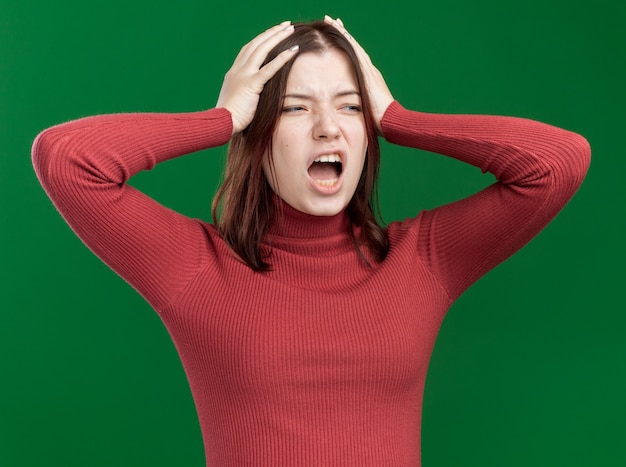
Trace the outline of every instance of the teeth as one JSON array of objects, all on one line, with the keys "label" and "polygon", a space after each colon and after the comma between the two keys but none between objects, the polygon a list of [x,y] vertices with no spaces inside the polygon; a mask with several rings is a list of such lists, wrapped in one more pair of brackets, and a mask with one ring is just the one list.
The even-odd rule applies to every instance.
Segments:
[{"label": "teeth", "polygon": [[324,187],[329,187],[334,185],[338,180],[338,178],[333,178],[335,179],[325,180],[320,180],[316,179],[315,182],[317,184]]},{"label": "teeth", "polygon": [[314,162],[323,162],[321,163],[327,162],[334,163],[341,162],[341,157],[337,154],[330,154],[326,155],[323,155],[317,158],[316,158]]}]

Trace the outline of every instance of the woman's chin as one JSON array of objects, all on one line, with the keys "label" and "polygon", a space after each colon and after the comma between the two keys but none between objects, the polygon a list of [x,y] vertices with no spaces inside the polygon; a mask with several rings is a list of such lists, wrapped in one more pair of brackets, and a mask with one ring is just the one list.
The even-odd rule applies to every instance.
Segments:
[{"label": "woman's chin", "polygon": [[321,199],[315,199],[304,202],[292,203],[288,200],[284,200],[288,204],[295,209],[309,215],[324,217],[328,217],[336,215],[342,212],[346,207],[348,203],[343,200],[342,197],[336,196],[326,196]]}]

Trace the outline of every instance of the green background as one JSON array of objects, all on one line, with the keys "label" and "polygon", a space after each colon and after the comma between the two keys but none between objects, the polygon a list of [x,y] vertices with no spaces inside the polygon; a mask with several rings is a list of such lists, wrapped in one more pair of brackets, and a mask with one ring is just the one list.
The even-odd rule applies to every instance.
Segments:
[{"label": "green background", "polygon": [[[181,112],[213,107],[223,76],[240,47],[261,30],[285,19],[315,19],[326,13],[341,17],[383,72],[396,98],[409,108],[433,112],[520,115],[583,133],[592,145],[594,159],[585,183],[559,217],[523,250],[480,281],[454,305],[444,323],[432,359],[426,389],[423,423],[423,466],[626,466],[626,308],[623,303],[624,271],[624,133],[626,98],[626,16],[622,2],[533,0],[514,2],[492,0],[389,3],[339,0],[331,2],[243,1],[217,5],[207,1],[140,0],[40,1],[0,0],[0,359],[0,466],[202,466],[204,457],[199,426],[183,370],[162,323],[138,295],[85,248],[64,223],[36,181],[29,159],[30,144],[39,131],[56,123],[92,114],[138,111]],[[466,195],[492,182],[476,169],[439,156],[384,144],[381,187],[382,211],[387,223]],[[209,218],[210,202],[221,173],[223,147],[166,163],[132,181],[164,204],[191,216]]]}]

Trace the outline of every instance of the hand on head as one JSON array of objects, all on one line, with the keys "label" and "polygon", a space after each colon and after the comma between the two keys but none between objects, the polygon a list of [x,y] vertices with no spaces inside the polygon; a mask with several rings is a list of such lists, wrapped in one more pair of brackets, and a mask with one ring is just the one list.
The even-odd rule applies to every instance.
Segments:
[{"label": "hand on head", "polygon": [[[297,46],[284,50],[268,63],[262,66],[269,52],[279,43],[293,33],[294,27],[290,21],[286,21],[263,32],[243,47],[237,56],[232,66],[225,76],[216,106],[225,108],[231,112],[233,123],[233,134],[239,133],[247,127],[253,119],[259,100],[259,96],[268,80],[298,52]],[[386,110],[394,99],[380,71],[373,65],[369,56],[361,46],[348,32],[339,18],[335,20],[326,15],[324,21],[339,30],[349,41],[357,54],[366,82],[366,87],[368,91],[378,133],[382,133],[380,122]]]},{"label": "hand on head", "polygon": [[274,48],[278,43],[293,33],[294,28],[288,20],[263,32],[243,47],[237,56],[232,66],[225,76],[216,106],[225,108],[231,112],[233,123],[233,134],[240,132],[247,127],[254,117],[260,94],[266,82],[286,63],[297,53],[297,47],[293,47],[284,51],[266,65],[261,67],[267,56],[268,52]]},{"label": "hand on head", "polygon": [[362,47],[348,32],[339,18],[333,19],[327,15],[323,18],[325,22],[332,25],[344,34],[354,49],[358,57],[362,71],[366,81],[366,87],[369,93],[372,110],[376,123],[379,134],[382,134],[381,123],[382,118],[388,106],[392,103],[394,99],[381,73],[373,64],[369,56]]}]

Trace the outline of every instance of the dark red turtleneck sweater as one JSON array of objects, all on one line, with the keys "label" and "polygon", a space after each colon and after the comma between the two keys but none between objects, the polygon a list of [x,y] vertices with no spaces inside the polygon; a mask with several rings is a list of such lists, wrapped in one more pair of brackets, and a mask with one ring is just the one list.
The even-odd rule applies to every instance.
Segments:
[{"label": "dark red turtleneck sweater", "polygon": [[174,213],[125,183],[132,175],[170,158],[226,143],[231,135],[231,117],[225,109],[185,114],[132,114],[91,117],[48,129],[37,138],[33,151],[35,169],[47,193],[83,242],[144,296],[159,314],[173,338],[190,381],[204,437],[207,466],[237,466],[419,466],[422,397],[429,358],[441,322],[451,303],[474,281],[522,246],[546,225],[574,193],[586,173],[590,152],[587,142],[578,135],[537,122],[507,117],[437,115],[406,111],[396,102],[386,112],[382,124],[387,141],[449,155],[493,173],[498,182],[471,197],[388,226],[390,251],[385,261],[369,270],[359,258],[347,233],[347,219],[343,213],[333,217],[312,217],[285,206],[283,221],[271,230],[273,272],[257,274],[235,259],[212,225]]}]

